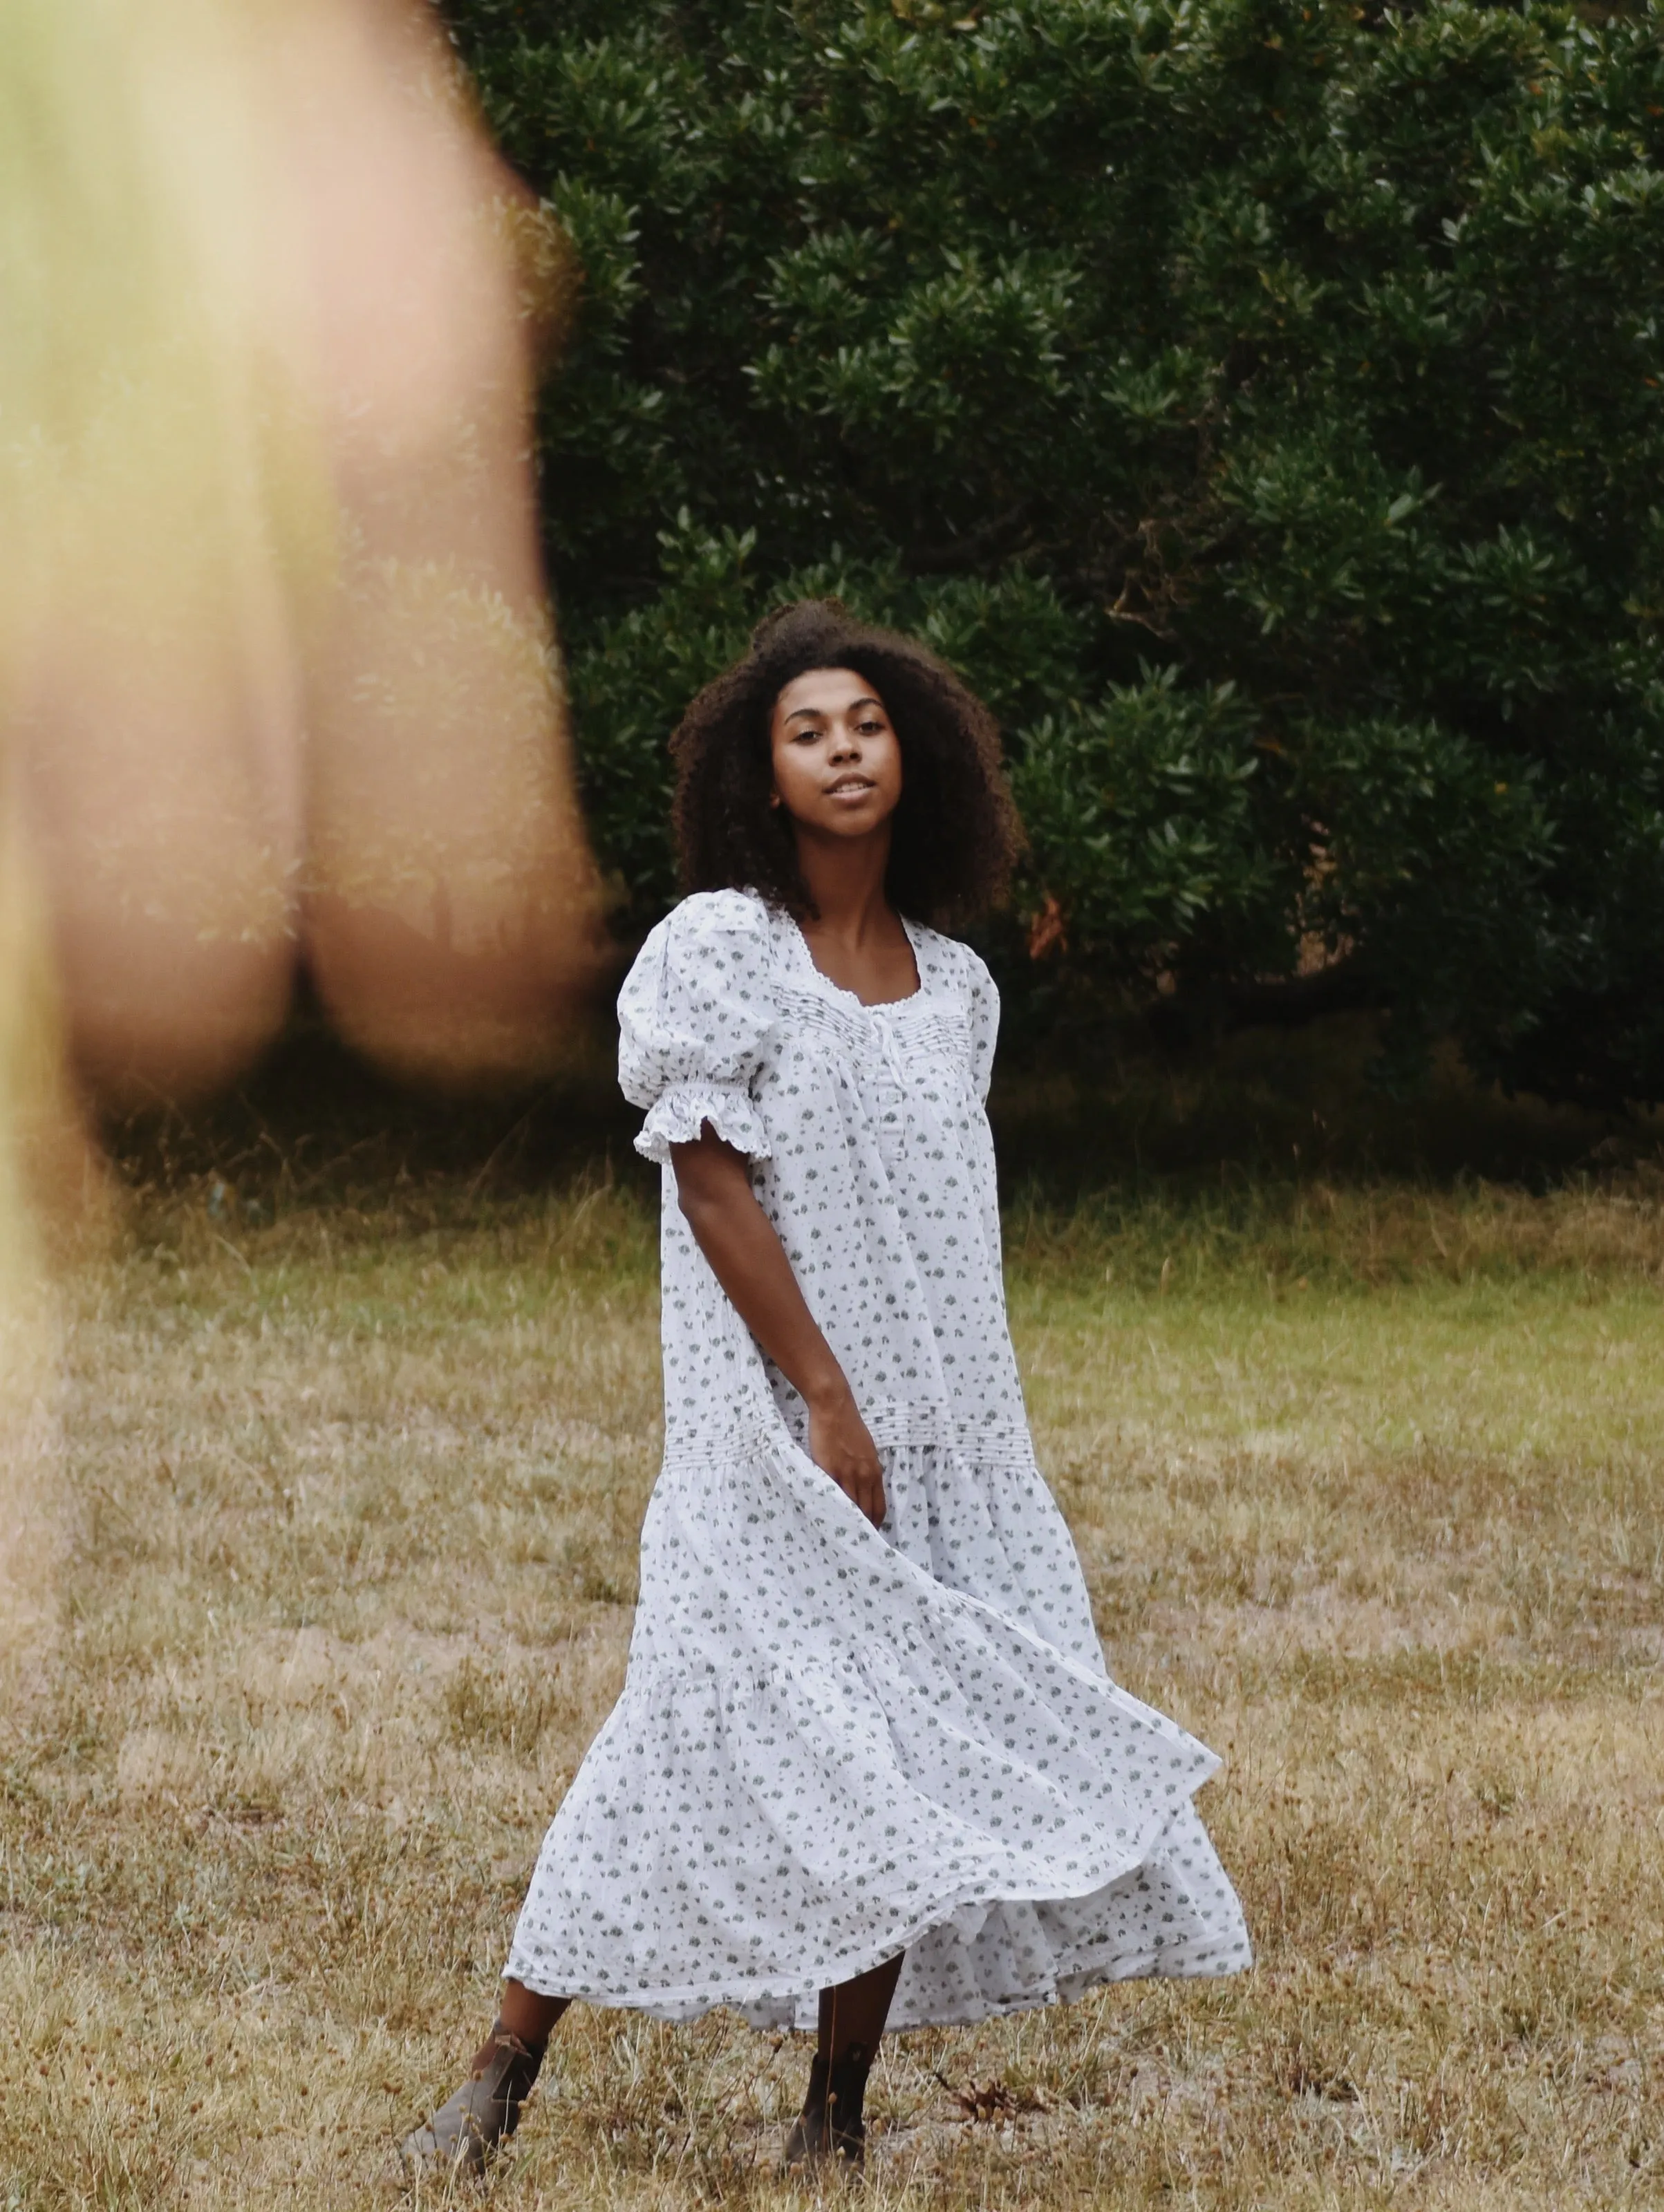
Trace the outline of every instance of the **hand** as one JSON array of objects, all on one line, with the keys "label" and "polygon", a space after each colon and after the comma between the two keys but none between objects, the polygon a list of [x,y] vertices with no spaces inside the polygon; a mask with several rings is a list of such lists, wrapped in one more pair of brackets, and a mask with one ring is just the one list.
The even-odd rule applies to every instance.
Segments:
[{"label": "hand", "polygon": [[882,1467],[878,1449],[847,1387],[828,1404],[811,1403],[809,1415],[809,1453],[813,1462],[837,1484],[876,1528],[882,1524],[886,1509]]}]

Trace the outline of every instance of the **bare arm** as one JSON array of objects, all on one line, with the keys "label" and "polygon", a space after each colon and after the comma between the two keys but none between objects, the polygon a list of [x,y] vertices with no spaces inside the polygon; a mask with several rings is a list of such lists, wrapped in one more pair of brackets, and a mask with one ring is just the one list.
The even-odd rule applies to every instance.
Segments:
[{"label": "bare arm", "polygon": [[751,1188],[745,1158],[705,1128],[697,1141],[671,1146],[680,1208],[720,1285],[761,1346],[802,1395],[809,1410],[809,1454],[877,1527],[885,1510],[881,1462],[846,1377],[808,1307],[783,1248]]}]

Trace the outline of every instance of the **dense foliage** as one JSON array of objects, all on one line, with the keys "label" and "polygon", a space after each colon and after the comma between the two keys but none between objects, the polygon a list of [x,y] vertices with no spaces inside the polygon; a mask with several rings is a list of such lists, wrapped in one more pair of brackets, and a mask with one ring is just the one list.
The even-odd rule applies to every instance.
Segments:
[{"label": "dense foliage", "polygon": [[781,592],[835,588],[859,611],[925,632],[1001,714],[1033,847],[1022,902],[1035,957],[1007,955],[1042,1000],[1169,1003],[1198,1018],[1284,1016],[1340,1002],[1386,1004],[1400,1060],[1441,1029],[1506,1080],[1592,1100],[1664,1097],[1664,668],[1657,629],[1664,605],[1664,54],[1653,12],[1595,23],[1565,8],[1441,3],[1385,15],[1328,0],[447,0],[446,13],[507,155],[560,211],[585,260],[586,304],[543,426],[550,530],[597,837],[642,921],[669,896],[665,737],[688,697]]}]

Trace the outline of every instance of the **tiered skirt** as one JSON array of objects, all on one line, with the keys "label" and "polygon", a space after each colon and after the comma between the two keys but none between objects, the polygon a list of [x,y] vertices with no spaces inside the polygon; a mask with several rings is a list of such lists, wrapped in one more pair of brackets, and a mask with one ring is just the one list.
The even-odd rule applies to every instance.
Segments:
[{"label": "tiered skirt", "polygon": [[643,1528],[641,1593],[625,1686],[546,1834],[505,1972],[534,1990],[683,2021],[726,2005],[760,2026],[813,2027],[817,1992],[907,1950],[890,2025],[965,2022],[1067,1998],[1101,1981],[1142,1976],[1221,1976],[1247,1966],[1251,1952],[1239,1905],[1191,1801],[1219,1762],[1196,1738],[1114,1684],[1102,1667],[1073,1543],[1030,1457],[970,1457],[960,1440],[884,1444],[890,1518],[876,1531],[778,1421],[717,1451],[668,1454]]}]

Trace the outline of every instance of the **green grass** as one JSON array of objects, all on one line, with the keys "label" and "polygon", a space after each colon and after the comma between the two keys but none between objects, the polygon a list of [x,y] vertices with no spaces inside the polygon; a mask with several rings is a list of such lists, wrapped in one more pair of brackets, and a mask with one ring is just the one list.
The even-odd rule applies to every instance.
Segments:
[{"label": "green grass", "polygon": [[[1011,1310],[1042,1458],[1077,1534],[1114,1671],[1226,1755],[1201,1805],[1247,1905],[1261,1963],[1230,1984],[1126,1986],[1042,2017],[897,2039],[878,2076],[872,2198],[881,2206],[1533,2206],[1664,2200],[1664,1207],[1642,1169],[1623,1183],[1530,1197],[1494,1187],[1243,1182],[1007,1212]],[[22,1647],[0,1755],[1,2034],[0,2205],[332,2207],[378,2200],[385,2148],[476,2039],[536,1844],[622,1673],[641,1515],[659,1441],[654,1224],[635,1186],[494,1201],[464,1182],[320,1206],[290,1194],[261,1223],[209,1177],[131,1202],[111,1245],[61,1280],[57,1429],[37,1452],[32,1511],[56,1533],[51,1626]],[[714,2020],[687,2031],[576,2013],[496,2192],[506,2205],[654,2207],[792,2201],[772,2163],[806,2062],[801,2045]]]}]

